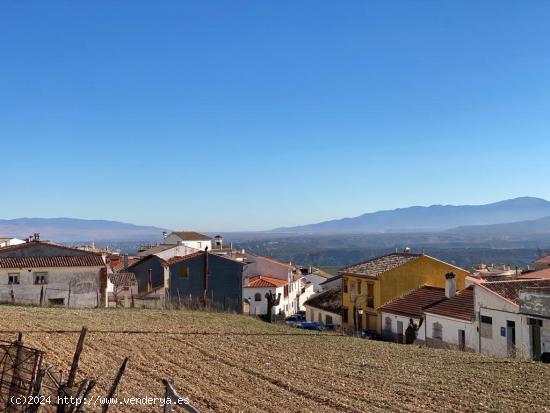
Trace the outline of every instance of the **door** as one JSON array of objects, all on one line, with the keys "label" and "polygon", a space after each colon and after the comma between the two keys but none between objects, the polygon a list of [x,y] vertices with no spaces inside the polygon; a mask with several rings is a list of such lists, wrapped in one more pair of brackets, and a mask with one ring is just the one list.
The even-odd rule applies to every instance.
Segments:
[{"label": "door", "polygon": [[397,342],[402,343],[403,343],[403,322],[401,321],[397,321]]},{"label": "door", "polygon": [[530,328],[531,337],[532,355],[533,360],[540,360],[541,352],[541,330],[539,325],[531,325]]},{"label": "door", "polygon": [[465,330],[461,329],[459,329],[458,332],[458,337],[459,349],[462,351],[466,350],[465,349]]},{"label": "door", "polygon": [[512,321],[508,320],[507,323],[507,351],[509,356],[515,356],[516,335],[515,328],[515,321]]}]

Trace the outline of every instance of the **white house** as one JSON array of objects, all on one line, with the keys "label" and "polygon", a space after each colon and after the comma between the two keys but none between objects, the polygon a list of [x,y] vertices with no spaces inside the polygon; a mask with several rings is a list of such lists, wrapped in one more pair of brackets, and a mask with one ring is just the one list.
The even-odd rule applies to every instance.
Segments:
[{"label": "white house", "polygon": [[426,345],[430,347],[445,348],[449,348],[473,352],[476,350],[477,334],[477,326],[475,321],[474,304],[474,287],[470,286],[453,295],[448,293],[446,288],[446,298],[439,303],[425,309],[424,335],[426,339]]},{"label": "white house", "polygon": [[198,250],[204,250],[207,246],[209,250],[212,250],[212,239],[208,236],[197,232],[189,231],[177,231],[165,235],[163,244],[184,245],[188,247],[194,248]]},{"label": "white house", "polygon": [[134,274],[130,272],[115,272],[117,273],[108,274],[107,281],[107,307],[130,307],[134,304],[134,300],[138,295],[138,284]]},{"label": "white house", "polygon": [[35,240],[24,243],[0,249],[0,302],[52,305],[62,305],[74,307],[86,307],[105,306],[106,300],[107,270],[103,255]]},{"label": "white house", "polygon": [[445,289],[437,287],[427,286],[421,286],[383,305],[380,309],[383,326],[382,333],[385,339],[401,343],[405,343],[405,332],[408,327],[411,319],[415,325],[420,327],[417,331],[416,343],[425,343],[425,328],[420,324],[424,322],[424,310],[446,299],[445,293]]},{"label": "white house", "polygon": [[306,310],[306,320],[320,323],[321,324],[332,324],[336,326],[342,326],[342,292],[340,287],[334,287],[314,295],[307,301],[303,304]]},{"label": "white house", "polygon": [[256,276],[250,278],[248,282],[243,287],[243,299],[249,301],[249,315],[263,315],[267,314],[268,305],[266,294],[271,291],[277,297],[279,297],[279,304],[272,308],[272,315],[285,314],[289,314],[289,299],[288,301],[289,287],[288,281],[268,276]]},{"label": "white house", "polygon": [[320,269],[315,267],[309,266],[309,267],[301,269],[301,272],[304,277],[306,283],[309,283],[313,285],[313,288],[316,293],[323,290],[321,284],[325,282],[334,276]]},{"label": "white house", "polygon": [[322,291],[323,290],[329,289],[335,287],[341,287],[342,283],[342,277],[343,276],[339,275],[327,279],[319,284],[319,285]]},{"label": "white house", "polygon": [[[539,279],[516,280],[483,283],[475,286],[475,307],[480,333],[478,347],[478,351],[483,354],[501,355],[527,359],[533,358],[532,318],[522,313],[520,307],[520,292],[535,288],[545,288],[550,287],[550,279]],[[546,322],[539,326],[546,328]]]},{"label": "white house", "polygon": [[0,248],[2,248],[17,245],[25,243],[25,241],[17,238],[0,238]]},{"label": "white house", "polygon": [[168,260],[174,257],[179,256],[179,257],[186,256],[193,253],[196,253],[199,249],[191,247],[185,244],[162,244],[155,246],[139,252],[138,257],[142,258],[151,255],[155,255],[165,260]]}]

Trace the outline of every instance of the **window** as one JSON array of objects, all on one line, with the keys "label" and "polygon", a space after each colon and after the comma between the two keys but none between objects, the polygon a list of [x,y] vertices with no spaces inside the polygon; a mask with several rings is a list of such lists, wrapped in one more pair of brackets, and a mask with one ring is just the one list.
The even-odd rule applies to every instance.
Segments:
[{"label": "window", "polygon": [[348,310],[345,306],[342,310],[342,313],[343,323],[347,323],[349,322],[348,315]]},{"label": "window", "polygon": [[370,283],[368,283],[367,286],[367,300],[366,300],[368,308],[374,308],[374,284]]},{"label": "window", "polygon": [[255,301],[262,301],[262,298],[261,293],[256,293],[254,297],[255,297]]},{"label": "window", "polygon": [[361,284],[362,284],[360,280],[357,283],[357,294],[361,294]]},{"label": "window", "polygon": [[392,321],[391,317],[387,316],[386,318],[385,316],[385,321],[384,328],[385,330],[390,331],[392,330]]},{"label": "window", "polygon": [[486,316],[481,316],[480,321],[481,321],[480,326],[480,334],[482,338],[487,338],[491,339],[492,337],[492,317]]},{"label": "window", "polygon": [[51,298],[48,300],[50,305],[64,305],[64,298]]},{"label": "window", "polygon": [[8,284],[12,285],[15,284],[19,284],[19,273],[9,273],[8,276]]},{"label": "window", "polygon": [[347,279],[344,279],[343,282],[343,291],[344,293],[348,293],[348,283]]},{"label": "window", "polygon": [[437,322],[435,322],[432,326],[432,338],[435,339],[442,340],[442,333],[443,327],[441,323]]},{"label": "window", "polygon": [[318,314],[318,323],[322,324],[322,315],[320,311]]},{"label": "window", "polygon": [[333,323],[333,319],[331,315],[326,315],[325,318],[325,324],[331,324]]},{"label": "window", "polygon": [[37,272],[35,273],[34,274],[34,284],[47,284],[47,272]]},{"label": "window", "polygon": [[184,279],[188,279],[189,277],[189,267],[181,267],[179,271],[180,278]]}]

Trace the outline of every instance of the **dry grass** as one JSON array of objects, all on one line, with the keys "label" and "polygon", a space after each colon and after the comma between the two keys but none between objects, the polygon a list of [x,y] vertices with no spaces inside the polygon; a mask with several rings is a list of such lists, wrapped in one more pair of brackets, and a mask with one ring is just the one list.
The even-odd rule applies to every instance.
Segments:
[{"label": "dry grass", "polygon": [[[47,362],[68,369],[81,326],[86,325],[90,329],[81,362],[81,374],[99,379],[94,395],[104,395],[124,357],[130,355],[130,362],[118,392],[119,397],[162,397],[163,389],[159,379],[173,377],[177,389],[203,412],[350,412],[409,411],[413,412],[470,411],[550,411],[550,398],[546,395],[550,376],[550,366],[456,352],[374,342],[333,335],[309,333],[283,327],[272,326],[242,316],[176,311],[144,310],[75,310],[3,306],[0,310],[2,315],[0,339],[14,339],[16,331],[24,330],[26,344],[45,350]],[[141,411],[161,411],[160,407],[117,406],[110,411],[128,412]]]}]

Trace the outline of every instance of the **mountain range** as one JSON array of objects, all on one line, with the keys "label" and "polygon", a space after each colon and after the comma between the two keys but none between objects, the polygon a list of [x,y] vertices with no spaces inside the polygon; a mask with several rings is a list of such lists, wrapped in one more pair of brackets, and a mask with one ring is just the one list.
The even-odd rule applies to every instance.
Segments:
[{"label": "mountain range", "polygon": [[[541,198],[521,197],[483,205],[445,205],[417,206],[367,213],[356,217],[331,220],[313,224],[275,229],[273,232],[292,233],[373,233],[406,232],[435,232],[455,229],[460,232],[469,232],[476,231],[475,227],[482,226],[479,231],[490,230],[495,232],[509,229],[509,223],[515,223],[513,228],[517,231],[524,232],[536,227],[540,231],[546,228],[545,232],[550,232],[550,219],[539,222],[533,221],[543,218],[550,217],[550,202]],[[486,228],[494,225],[498,227]]]},{"label": "mountain range", "polygon": [[[550,234],[550,202],[544,199],[529,197],[523,197],[482,205],[445,205],[417,206],[367,213],[356,217],[339,219],[301,226],[281,228],[261,233],[248,234],[255,237],[268,237],[272,234],[355,234],[443,233],[471,236],[497,236],[508,235],[533,236],[539,234]],[[145,226],[105,220],[88,220],[72,218],[19,218],[8,220],[0,220],[0,238],[7,237],[25,238],[37,232],[41,234],[41,238],[64,242],[89,241],[161,241],[163,231],[169,230],[153,226]]]}]

